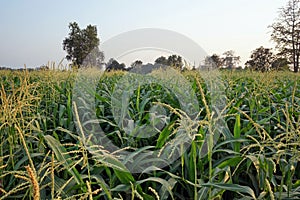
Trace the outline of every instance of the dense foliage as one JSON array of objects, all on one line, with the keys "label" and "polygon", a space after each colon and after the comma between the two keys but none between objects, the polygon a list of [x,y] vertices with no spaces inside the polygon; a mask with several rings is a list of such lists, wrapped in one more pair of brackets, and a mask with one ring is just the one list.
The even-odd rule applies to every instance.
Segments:
[{"label": "dense foliage", "polygon": [[152,138],[131,139],[114,118],[111,106],[117,84],[125,76],[126,72],[106,72],[99,80],[96,94],[92,94],[95,99],[95,110],[86,111],[86,117],[96,111],[98,120],[80,124],[77,115],[85,104],[84,98],[80,105],[72,99],[76,72],[41,71],[27,72],[0,71],[1,75],[0,102],[0,199],[144,199],[292,199],[300,199],[300,82],[299,75],[289,72],[274,72],[262,74],[254,72],[236,71],[222,72],[221,79],[225,86],[226,102],[225,108],[219,112],[229,128],[223,131],[215,145],[208,149],[207,154],[203,154],[204,139],[211,131],[210,122],[215,111],[210,105],[211,100],[210,92],[199,73],[195,71],[183,72],[184,76],[189,83],[197,98],[199,108],[194,126],[195,133],[189,148],[176,160],[164,168],[154,168],[150,166],[141,173],[132,173],[126,169],[126,162],[96,145],[93,147],[86,145],[91,142],[85,131],[94,124],[99,124],[109,139],[120,148],[132,147],[130,156],[134,158],[136,150],[164,147],[177,131],[186,128],[184,123],[186,118],[178,99],[172,91],[160,84],[152,83],[136,86],[129,99],[130,103],[126,112],[137,124],[146,124],[150,122],[149,108],[158,102],[165,108],[168,124]]},{"label": "dense foliage", "polygon": [[67,53],[66,59],[72,62],[73,66],[81,67],[90,65],[95,66],[100,66],[104,59],[104,54],[99,49],[99,45],[100,41],[97,35],[97,26],[88,25],[85,29],[80,29],[79,25],[75,21],[69,24],[70,33],[63,41],[63,48]]},{"label": "dense foliage", "polygon": [[286,6],[280,9],[279,15],[275,22],[270,26],[272,29],[271,39],[277,44],[277,48],[281,54],[290,61],[293,65],[293,72],[299,72],[300,48],[300,0],[289,0]]}]

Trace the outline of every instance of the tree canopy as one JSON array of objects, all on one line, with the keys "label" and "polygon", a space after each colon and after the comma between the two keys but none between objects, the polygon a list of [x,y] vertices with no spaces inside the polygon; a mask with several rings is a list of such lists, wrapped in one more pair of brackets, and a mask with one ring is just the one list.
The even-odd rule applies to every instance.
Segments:
[{"label": "tree canopy", "polygon": [[66,59],[72,62],[72,64],[77,66],[79,67],[88,65],[99,66],[104,59],[104,56],[102,52],[100,52],[99,47],[98,48],[100,42],[99,38],[97,36],[97,27],[95,26],[89,25],[84,29],[80,29],[79,25],[75,22],[73,22],[69,24],[70,33],[63,41],[63,48],[67,53]]},{"label": "tree canopy", "polygon": [[240,56],[236,56],[234,51],[232,50],[228,50],[230,51],[227,51],[223,53],[224,57],[223,60],[223,64],[226,68],[230,69],[234,68],[238,68],[240,66],[238,66],[240,62]]},{"label": "tree canopy", "polygon": [[299,70],[300,45],[300,0],[289,0],[286,6],[280,9],[280,13],[275,23],[270,26],[272,28],[272,32],[271,36],[272,40],[276,42],[277,46],[276,46],[280,53],[290,60],[293,64],[294,72],[298,72]]},{"label": "tree canopy", "polygon": [[213,56],[207,56],[205,59],[205,66],[206,66],[211,69],[221,68],[223,64],[223,58],[222,58],[218,55],[216,54],[211,55]]},{"label": "tree canopy", "polygon": [[162,56],[158,57],[155,61],[156,64],[168,65],[168,59],[166,57]]},{"label": "tree canopy", "polygon": [[163,56],[161,56],[155,60],[155,63],[158,64],[166,65],[172,67],[182,70],[184,66],[184,64],[183,60],[181,56],[177,55],[173,54],[175,55],[171,55],[167,58]]},{"label": "tree canopy", "polygon": [[288,60],[280,55],[275,55],[270,48],[265,48],[262,46],[253,51],[250,57],[251,59],[246,62],[245,65],[248,68],[258,71],[264,72],[272,70],[289,70],[289,68],[288,64],[289,64]]},{"label": "tree canopy", "polygon": [[121,70],[126,70],[126,67],[124,63],[121,63],[121,64],[116,60],[112,58],[108,61],[106,71]]},{"label": "tree canopy", "polygon": [[230,50],[225,52],[224,52],[222,56],[215,54],[206,57],[204,63],[205,61],[205,67],[208,68],[212,69],[223,68],[231,69],[238,68],[239,66],[240,60],[240,56],[236,56],[234,51]]},{"label": "tree canopy", "polygon": [[270,48],[265,48],[262,46],[253,51],[250,57],[251,59],[246,62],[245,65],[248,67],[257,71],[261,71],[263,72],[271,70],[272,64],[275,59],[275,57],[273,53]]},{"label": "tree canopy", "polygon": [[134,61],[131,65],[132,68],[138,67],[143,65],[143,62],[141,60],[138,60]]}]

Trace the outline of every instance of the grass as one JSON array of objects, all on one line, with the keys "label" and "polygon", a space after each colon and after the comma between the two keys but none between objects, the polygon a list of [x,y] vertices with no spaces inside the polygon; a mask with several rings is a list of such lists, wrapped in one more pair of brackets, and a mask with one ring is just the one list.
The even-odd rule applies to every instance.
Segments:
[{"label": "grass", "polygon": [[[196,71],[174,72],[164,79],[159,78],[159,73],[153,78],[147,76],[129,75],[123,72],[113,72],[101,74],[101,78],[95,73],[77,78],[77,72],[48,70],[50,71],[0,71],[0,84],[0,199],[216,199],[300,199],[300,103],[299,74],[284,72],[263,73],[239,71],[223,71],[218,79],[211,80],[211,86]],[[219,84],[223,84],[221,96],[216,95],[209,88]],[[162,158],[175,158],[166,165],[162,165]],[[149,157],[148,151],[157,153],[158,157]],[[188,145],[181,145],[184,139]],[[117,148],[107,149],[109,145]],[[185,104],[192,101],[190,107]],[[191,100],[187,94],[192,94]]]}]

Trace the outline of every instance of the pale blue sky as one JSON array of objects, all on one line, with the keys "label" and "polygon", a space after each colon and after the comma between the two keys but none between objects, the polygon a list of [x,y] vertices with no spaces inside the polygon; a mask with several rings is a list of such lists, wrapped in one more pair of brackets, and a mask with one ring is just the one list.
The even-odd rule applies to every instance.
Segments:
[{"label": "pale blue sky", "polygon": [[69,0],[60,1],[56,0],[49,1],[33,0],[0,0],[0,66],[20,67],[25,64],[29,67],[36,67],[51,61],[59,62],[66,55],[62,48],[62,42],[69,32],[68,27],[69,22],[75,21],[84,29],[88,24],[97,25],[100,40],[104,41],[123,32],[141,28],[159,28],[172,30],[185,35],[196,42],[209,54],[216,53],[221,54],[228,50],[234,50],[242,59],[242,65],[249,58],[251,51],[260,46],[273,47],[274,45],[270,40],[270,31],[268,27],[278,15],[278,9],[286,4],[287,0],[192,0],[188,1],[178,0],[106,0],[93,0],[89,1]]}]

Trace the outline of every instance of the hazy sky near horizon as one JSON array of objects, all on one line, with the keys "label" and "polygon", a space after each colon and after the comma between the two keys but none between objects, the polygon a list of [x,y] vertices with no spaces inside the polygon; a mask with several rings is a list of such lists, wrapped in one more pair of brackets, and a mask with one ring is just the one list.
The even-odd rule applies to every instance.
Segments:
[{"label": "hazy sky near horizon", "polygon": [[241,56],[242,64],[248,59],[252,51],[260,46],[269,47],[274,47],[274,43],[270,41],[270,30],[267,26],[272,24],[277,16],[279,8],[286,5],[287,0],[194,0],[187,1],[179,0],[112,0],[108,1],[100,0],[81,1],[77,0],[68,0],[62,1],[54,0],[50,1],[30,0],[2,0],[0,4],[0,66],[15,67],[23,67],[25,63],[27,67],[36,67],[45,64],[49,61],[59,63],[66,55],[62,48],[62,41],[69,34],[68,23],[76,21],[82,29],[89,24],[97,26],[100,42],[105,41],[121,33],[142,28],[156,28],[172,30],[184,35],[198,43],[209,55],[214,53],[221,54],[228,50],[233,50],[237,55]]}]

